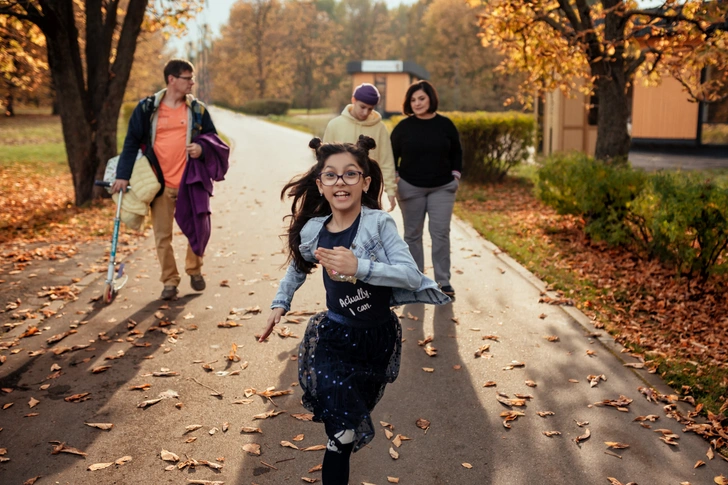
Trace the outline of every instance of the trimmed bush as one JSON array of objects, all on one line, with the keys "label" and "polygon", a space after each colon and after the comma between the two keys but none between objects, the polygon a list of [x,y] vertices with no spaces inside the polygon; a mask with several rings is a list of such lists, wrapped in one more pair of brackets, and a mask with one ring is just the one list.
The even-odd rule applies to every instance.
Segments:
[{"label": "trimmed bush", "polygon": [[463,177],[470,181],[477,182],[497,182],[502,180],[510,169],[527,160],[529,156],[529,148],[533,143],[536,124],[534,116],[518,113],[496,113],[476,112],[472,113],[456,112],[445,113],[453,121],[460,134],[463,151]]},{"label": "trimmed bush", "polygon": [[624,244],[633,241],[637,235],[632,230],[632,217],[628,209],[629,203],[637,198],[645,184],[646,176],[643,172],[634,170],[625,164],[606,164],[584,154],[575,152],[550,156],[538,171],[537,194],[542,201],[562,214],[570,214],[582,217],[586,221],[585,232],[591,237],[613,244]]},{"label": "trimmed bush", "polygon": [[721,255],[728,246],[728,189],[720,186],[710,180],[704,180],[700,174],[678,172],[656,173],[651,177],[643,193],[630,205],[630,209],[640,223],[637,229],[645,236],[647,250],[650,254],[674,265],[678,274],[688,277],[698,276],[704,282],[714,269]]},{"label": "trimmed bush", "polygon": [[269,115],[285,115],[290,107],[290,102],[285,100],[269,99],[257,99],[246,102],[239,110],[246,114],[266,116]]},{"label": "trimmed bush", "polygon": [[[494,182],[501,181],[509,170],[528,159],[529,149],[532,145],[536,124],[534,116],[518,113],[456,112],[444,112],[440,114],[452,120],[459,132],[463,151],[463,178],[475,182]],[[390,131],[405,117],[401,116],[392,116],[387,124]]]}]

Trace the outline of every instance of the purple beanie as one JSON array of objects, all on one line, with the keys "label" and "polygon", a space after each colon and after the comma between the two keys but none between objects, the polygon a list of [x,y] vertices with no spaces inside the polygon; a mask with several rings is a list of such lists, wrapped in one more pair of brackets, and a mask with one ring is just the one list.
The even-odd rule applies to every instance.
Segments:
[{"label": "purple beanie", "polygon": [[360,101],[369,105],[375,106],[379,103],[380,99],[380,93],[374,85],[367,83],[363,83],[357,87],[354,91],[353,96],[356,100]]}]

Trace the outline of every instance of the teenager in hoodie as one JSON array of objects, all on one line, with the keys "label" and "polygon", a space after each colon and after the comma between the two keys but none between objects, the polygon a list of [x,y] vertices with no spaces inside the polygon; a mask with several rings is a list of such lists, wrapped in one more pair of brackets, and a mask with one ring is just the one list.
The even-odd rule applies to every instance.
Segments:
[{"label": "teenager in hoodie", "polygon": [[394,160],[390,138],[386,128],[382,122],[382,116],[374,109],[380,100],[380,94],[374,85],[367,83],[363,83],[356,88],[351,99],[351,103],[344,108],[341,115],[331,120],[328,124],[323,137],[323,143],[357,143],[360,134],[373,138],[377,147],[369,152],[370,159],[377,161],[382,171],[384,185],[389,201],[388,211],[392,211],[396,206],[396,189]]}]

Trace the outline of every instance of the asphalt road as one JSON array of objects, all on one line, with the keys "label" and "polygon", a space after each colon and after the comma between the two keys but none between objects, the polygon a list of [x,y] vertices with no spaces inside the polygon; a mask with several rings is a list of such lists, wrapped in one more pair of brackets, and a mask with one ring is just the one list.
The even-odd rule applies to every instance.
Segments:
[{"label": "asphalt road", "polygon": [[[299,338],[273,335],[267,343],[256,344],[254,335],[262,331],[285,259],[280,238],[289,204],[280,201],[281,185],[313,163],[306,134],[213,108],[215,124],[234,141],[233,162],[226,180],[216,186],[213,202],[213,233],[203,270],[209,286],[204,293],[194,293],[183,278],[179,299],[167,305],[156,299],[162,289],[151,239],[126,261],[131,280],[110,307],[89,301],[101,293],[102,275],[56,316],[42,322],[42,335],[22,339],[0,368],[0,448],[8,449],[0,466],[0,484],[16,485],[39,475],[38,484],[183,484],[206,480],[235,484],[304,483],[302,477],[320,479],[320,472],[308,472],[322,460],[323,452],[301,450],[326,443],[322,425],[291,416],[302,412],[295,360]],[[391,476],[403,484],[490,484],[505,485],[608,484],[610,476],[625,484],[711,484],[716,476],[728,474],[728,461],[707,458],[708,443],[665,416],[663,405],[649,402],[636,390],[650,381],[664,394],[670,391],[651,375],[622,365],[638,362],[617,348],[606,335],[595,336],[587,318],[572,309],[538,302],[544,285],[461,222],[452,224],[455,303],[440,308],[411,306],[400,309],[405,339],[400,377],[388,388],[373,417],[391,425],[393,434],[409,437],[397,448],[379,425],[373,443],[352,456],[351,484],[386,484]],[[293,311],[323,310],[323,286],[318,271],[296,295]],[[504,428],[502,413],[510,409],[496,399],[498,391],[514,399],[516,393],[531,395],[525,406],[511,408],[524,414]],[[624,412],[595,403],[622,395],[634,399]],[[668,429],[680,436],[675,447],[661,441],[657,429]],[[179,395],[139,409],[138,404],[170,390]],[[307,316],[286,324],[291,335],[302,336]],[[438,356],[430,358],[417,341],[430,335]],[[267,399],[251,392],[270,388],[293,393]],[[112,463],[127,455],[132,461],[94,471],[86,470],[91,464]],[[88,454],[52,453],[55,441]],[[647,414],[660,416],[647,430],[633,419]],[[45,339],[72,329],[77,332],[50,346]],[[178,455],[180,462],[162,461],[162,449]],[[605,442],[628,443],[628,448],[609,451]],[[84,423],[114,423],[110,431],[90,427]],[[586,376],[605,375],[599,385],[591,388]],[[89,392],[83,402],[66,402],[66,397]],[[260,445],[259,457],[243,450],[250,444]],[[0,343],[26,330],[22,325],[4,336]],[[180,236],[175,242],[181,261],[185,241]],[[262,420],[253,416],[270,411],[284,412]],[[201,464],[202,459],[223,465],[220,471]],[[168,371],[178,375],[157,378],[151,373]],[[426,431],[416,425],[419,418],[430,421]],[[227,360],[236,344],[239,359]],[[261,433],[240,432],[244,427],[259,428]],[[89,346],[56,354],[54,349]],[[574,441],[588,430],[591,436],[580,443]],[[98,374],[91,370],[106,365],[111,368]],[[232,328],[217,327],[224,322],[240,325]],[[147,391],[129,389],[151,383]],[[524,364],[506,371],[513,360]],[[557,431],[562,434],[546,437],[544,431]],[[478,359],[474,353],[489,344]],[[559,336],[555,343],[543,337]],[[684,414],[691,408],[680,402]],[[692,468],[701,459],[706,465]]]}]

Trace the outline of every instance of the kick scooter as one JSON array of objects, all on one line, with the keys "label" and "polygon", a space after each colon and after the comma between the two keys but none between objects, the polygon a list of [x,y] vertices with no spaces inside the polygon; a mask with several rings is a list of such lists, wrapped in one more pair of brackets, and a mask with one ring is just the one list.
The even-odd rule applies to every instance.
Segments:
[{"label": "kick scooter", "polygon": [[[116,254],[120,224],[120,218],[123,194],[121,190],[118,197],[112,237],[112,240],[107,273],[102,299],[105,304],[109,304],[114,298],[116,294],[126,283],[128,279],[128,275],[124,274],[124,263],[120,264],[118,270],[116,268]],[[112,184],[109,182],[96,180],[95,185],[109,188]],[[130,185],[127,189],[131,189]]]}]

